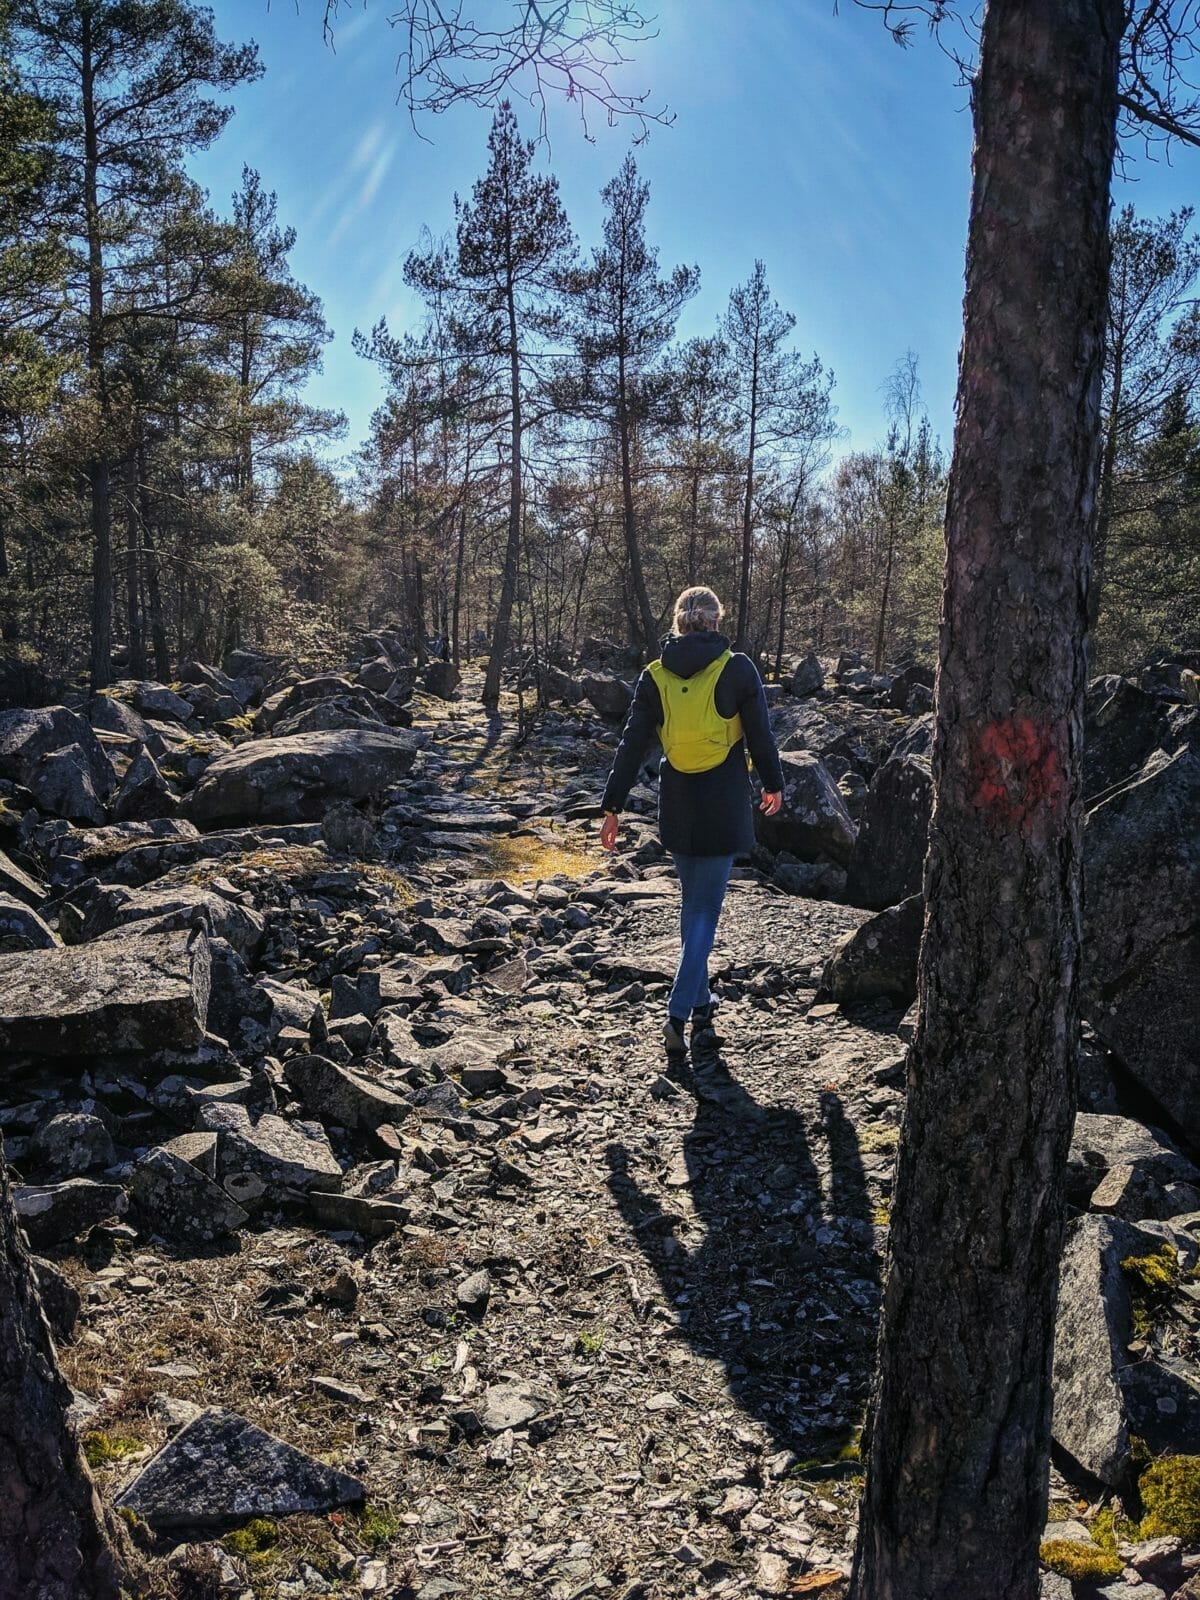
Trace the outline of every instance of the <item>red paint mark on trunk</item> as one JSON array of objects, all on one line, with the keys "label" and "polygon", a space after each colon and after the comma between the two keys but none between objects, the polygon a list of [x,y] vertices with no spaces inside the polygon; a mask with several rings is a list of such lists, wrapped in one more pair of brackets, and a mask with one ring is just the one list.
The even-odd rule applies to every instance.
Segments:
[{"label": "red paint mark on trunk", "polygon": [[1055,832],[1065,819],[1067,790],[1061,754],[1064,731],[1061,724],[1041,723],[1028,715],[1008,717],[982,727],[974,739],[971,755],[971,802],[1006,827],[1019,828],[1027,838],[1038,823]]}]

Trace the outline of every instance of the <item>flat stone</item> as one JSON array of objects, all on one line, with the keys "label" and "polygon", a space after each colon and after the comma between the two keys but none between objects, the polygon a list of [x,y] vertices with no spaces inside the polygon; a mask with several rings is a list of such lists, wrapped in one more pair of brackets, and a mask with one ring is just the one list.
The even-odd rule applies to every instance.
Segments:
[{"label": "flat stone", "polygon": [[203,1105],[198,1114],[199,1129],[219,1134],[218,1170],[223,1179],[233,1172],[248,1172],[262,1179],[270,1189],[340,1190],[343,1173],[326,1139],[308,1136],[301,1127],[269,1112],[253,1120],[244,1106],[234,1103]]},{"label": "flat stone", "polygon": [[383,1124],[395,1124],[404,1120],[411,1112],[411,1105],[399,1096],[359,1074],[350,1071],[319,1055],[307,1054],[290,1058],[285,1065],[284,1072],[287,1083],[309,1110],[322,1119],[348,1129],[373,1130]]},{"label": "flat stone", "polygon": [[411,1213],[410,1208],[394,1198],[347,1194],[314,1188],[309,1191],[309,1206],[315,1218],[325,1227],[336,1230],[351,1230],[370,1238],[387,1237],[408,1223]]},{"label": "flat stone", "polygon": [[118,1505],[131,1509],[155,1529],[217,1526],[234,1519],[283,1516],[304,1512],[323,1512],[364,1501],[365,1489],[357,1479],[328,1467],[231,1412],[212,1407],[181,1429],[116,1498]]},{"label": "flat stone", "polygon": [[367,1405],[375,1403],[376,1397],[356,1385],[325,1375],[314,1375],[311,1380],[313,1387],[319,1392],[344,1404]]},{"label": "flat stone", "polygon": [[481,1420],[488,1432],[499,1435],[508,1430],[522,1428],[546,1413],[549,1402],[526,1382],[506,1381],[487,1386]]},{"label": "flat stone", "polygon": [[119,1185],[94,1182],[85,1178],[75,1178],[59,1184],[40,1186],[14,1186],[12,1192],[16,1213],[33,1249],[41,1249],[73,1240],[96,1224],[110,1217],[124,1215],[128,1204],[125,1190]]},{"label": "flat stone", "polygon": [[190,816],[204,825],[229,820],[317,821],[337,799],[359,800],[382,794],[401,782],[411,769],[420,743],[412,734],[382,728],[359,727],[354,729],[318,731],[247,742],[210,764],[188,801]]},{"label": "flat stone", "polygon": [[204,1039],[211,971],[207,937],[182,931],[165,934],[129,935],[115,942],[81,947],[0,955],[0,1053],[73,1056],[195,1048]]},{"label": "flat stone", "polygon": [[82,1175],[93,1169],[111,1167],[116,1159],[113,1141],[104,1123],[93,1115],[81,1113],[59,1113],[40,1127],[31,1142],[31,1149],[58,1180]]}]

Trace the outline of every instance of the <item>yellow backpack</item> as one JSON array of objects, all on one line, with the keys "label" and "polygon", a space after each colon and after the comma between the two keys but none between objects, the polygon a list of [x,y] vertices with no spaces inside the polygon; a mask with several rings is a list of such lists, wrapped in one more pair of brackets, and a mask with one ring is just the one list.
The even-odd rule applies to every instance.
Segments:
[{"label": "yellow backpack", "polygon": [[716,683],[733,652],[727,649],[699,673],[690,678],[682,678],[665,668],[660,659],[650,663],[648,668],[658,688],[663,709],[663,721],[658,730],[667,761],[675,770],[685,773],[698,773],[713,769],[725,760],[730,749],[744,735],[740,715],[727,719],[721,716],[715,705]]}]

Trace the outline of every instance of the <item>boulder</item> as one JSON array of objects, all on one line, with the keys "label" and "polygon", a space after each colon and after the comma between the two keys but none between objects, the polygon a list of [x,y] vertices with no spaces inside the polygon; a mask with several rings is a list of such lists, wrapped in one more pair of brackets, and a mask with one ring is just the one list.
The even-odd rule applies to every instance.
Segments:
[{"label": "boulder", "polygon": [[386,655],[382,655],[362,664],[357,673],[358,680],[363,686],[375,693],[386,696],[395,681],[397,669]]},{"label": "boulder", "polygon": [[828,860],[845,867],[850,859],[857,830],[836,784],[820,760],[809,752],[787,752],[780,754],[784,781],[782,811],[770,818],[755,810],[756,833],[760,841],[774,852],[785,850],[804,861]]},{"label": "boulder", "polygon": [[138,682],[129,687],[129,697],[136,710],[145,717],[182,723],[189,721],[193,715],[193,708],[189,701],[166,686],[152,682]]},{"label": "boulder", "polygon": [[888,759],[892,760],[912,756],[930,757],[934,732],[934,718],[930,710],[916,717],[907,730],[895,743],[890,750]]},{"label": "boulder", "polygon": [[126,1192],[120,1185],[96,1182],[80,1176],[61,1183],[41,1186],[17,1185],[12,1188],[13,1205],[20,1223],[33,1250],[41,1250],[70,1242],[105,1220],[124,1215],[127,1208]]},{"label": "boulder", "polygon": [[50,928],[32,907],[6,893],[0,892],[0,952],[8,952],[57,948],[58,941]]},{"label": "boulder", "polygon": [[75,744],[43,754],[24,780],[39,810],[79,825],[100,826],[107,820],[104,804],[94,785],[92,774],[83,747]]},{"label": "boulder", "polygon": [[71,747],[78,751],[77,761],[89,779],[91,789],[100,800],[106,800],[115,786],[115,773],[90,724],[82,715],[63,706],[0,711],[0,776],[33,788],[30,781],[45,754]]},{"label": "boulder", "polygon": [[68,1277],[51,1262],[35,1258],[32,1263],[42,1307],[56,1342],[64,1345],[72,1340],[82,1304],[82,1297]]},{"label": "boulder", "polygon": [[210,1407],[177,1432],[116,1498],[118,1505],[131,1509],[154,1529],[219,1527],[233,1520],[331,1511],[342,1505],[361,1504],[366,1495],[361,1482],[323,1464],[229,1411]]},{"label": "boulder", "polygon": [[203,1246],[234,1233],[248,1221],[248,1215],[205,1171],[172,1149],[162,1146],[151,1149],[136,1165],[130,1187],[130,1197],[136,1213],[144,1228],[170,1241]]},{"label": "boulder", "polygon": [[608,720],[619,721],[625,718],[632,702],[633,691],[629,683],[612,673],[592,672],[581,677],[579,686],[582,698],[596,710],[600,716]]},{"label": "boulder", "polygon": [[349,1071],[318,1055],[292,1056],[285,1064],[284,1073],[286,1082],[307,1109],[323,1121],[349,1129],[374,1130],[383,1124],[397,1124],[411,1113],[411,1106],[406,1100],[360,1074]]},{"label": "boulder", "polygon": [[1107,675],[1090,680],[1085,697],[1085,729],[1083,759],[1083,790],[1087,805],[1109,789],[1134,777],[1162,741],[1167,708],[1161,700],[1120,675]]},{"label": "boulder", "polygon": [[815,653],[809,652],[795,669],[788,683],[788,689],[791,694],[798,698],[813,694],[823,689],[825,678],[824,666]]},{"label": "boulder", "polygon": [[914,894],[898,905],[885,909],[842,938],[828,961],[822,978],[822,990],[835,1002],[855,1002],[883,997],[902,1009],[916,998],[918,958],[924,919],[924,897]]},{"label": "boulder", "polygon": [[261,1179],[271,1190],[307,1191],[311,1189],[341,1190],[343,1173],[323,1133],[309,1125],[287,1120],[268,1112],[254,1120],[244,1105],[233,1103],[210,1103],[200,1106],[197,1123],[199,1130],[218,1133],[218,1172],[223,1179],[232,1174],[249,1173]]},{"label": "boulder", "polygon": [[1098,1037],[1181,1130],[1200,1128],[1200,1030],[1196,1026],[1195,976],[1200,967],[1200,752],[1185,747],[1170,755],[1157,749],[1134,779],[1112,791],[1087,813],[1084,841],[1084,919],[1082,1009]]},{"label": "boulder", "polygon": [[890,759],[877,771],[870,784],[847,869],[846,895],[850,904],[879,910],[920,892],[933,798],[933,785],[928,761],[914,755]]},{"label": "boulder", "polygon": [[46,899],[46,889],[28,873],[11,859],[4,851],[0,850],[0,891],[10,897],[31,906],[37,906]]},{"label": "boulder", "polygon": [[448,661],[435,661],[428,666],[424,674],[423,685],[427,693],[444,700],[454,700],[461,681],[461,673],[453,663]]},{"label": "boulder", "polygon": [[369,692],[362,687],[356,686],[343,676],[330,673],[320,675],[291,684],[268,697],[259,708],[253,721],[257,732],[269,731],[278,723],[309,705],[328,700],[345,700],[368,712],[372,701]]},{"label": "boulder", "polygon": [[31,1152],[56,1181],[81,1176],[94,1169],[106,1169],[116,1162],[116,1154],[112,1139],[104,1123],[95,1115],[63,1112],[52,1117],[38,1129],[31,1141]]},{"label": "boulder", "polygon": [[81,947],[0,955],[0,1053],[10,1055],[80,1056],[173,1049],[191,1050],[204,1039],[210,982],[208,939],[203,934],[180,932],[149,935],[130,934],[120,940]]},{"label": "boulder", "polygon": [[183,820],[163,818],[137,822],[124,822],[97,829],[84,830],[65,828],[44,844],[52,880],[56,889],[66,888],[90,877],[97,877],[115,868],[132,852],[144,845],[165,846],[199,842],[199,832],[192,823]]},{"label": "boulder", "polygon": [[[1099,1207],[1134,1221],[1163,1214],[1159,1208],[1145,1210],[1137,1217],[1130,1216],[1128,1206],[1140,1192],[1154,1206],[1157,1195],[1165,1197],[1169,1185],[1200,1185],[1200,1170],[1167,1135],[1129,1117],[1081,1112],[1076,1117],[1067,1165],[1067,1196],[1070,1203],[1080,1209],[1091,1207],[1098,1191],[1102,1190]],[[1176,1214],[1181,1208],[1176,1206],[1165,1215]]]},{"label": "boulder", "polygon": [[914,663],[905,667],[892,678],[887,697],[887,703],[891,708],[904,712],[909,711],[911,698],[914,689],[920,688],[928,692],[931,700],[935,680],[933,669],[920,664]]},{"label": "boulder", "polygon": [[110,811],[115,822],[119,822],[172,816],[178,808],[178,801],[148,749],[142,745],[125,773]]},{"label": "boulder", "polygon": [[146,747],[156,757],[165,753],[166,745],[161,735],[136,711],[124,701],[109,693],[99,693],[92,699],[87,718],[94,730],[120,735]]},{"label": "boulder", "polygon": [[225,940],[243,958],[253,961],[263,941],[265,924],[259,912],[213,891],[183,883],[175,888],[107,886],[89,898],[82,922],[81,939],[73,942],[86,943],[118,930],[152,919],[158,932],[202,926],[212,935]]},{"label": "boulder", "polygon": [[362,728],[350,731],[328,731],[249,741],[210,764],[189,800],[190,816],[205,825],[232,820],[317,821],[339,799],[357,800],[384,794],[407,777],[420,744],[410,733]]},{"label": "boulder", "polygon": [[1088,1472],[1110,1486],[1123,1488],[1131,1473],[1132,1438],[1143,1439],[1152,1452],[1193,1448],[1200,1422],[1200,1393],[1184,1374],[1153,1354],[1135,1356],[1127,1349],[1134,1337],[1132,1280],[1120,1263],[1157,1252],[1164,1246],[1161,1236],[1112,1217],[1083,1216],[1068,1226],[1061,1264],[1053,1365],[1054,1441]]}]

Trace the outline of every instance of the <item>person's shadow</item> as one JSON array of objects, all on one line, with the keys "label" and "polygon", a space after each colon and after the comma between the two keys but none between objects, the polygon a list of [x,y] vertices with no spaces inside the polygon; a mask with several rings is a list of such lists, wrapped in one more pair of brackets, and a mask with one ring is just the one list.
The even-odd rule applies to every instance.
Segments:
[{"label": "person's shadow", "polygon": [[[692,1078],[698,1101],[695,1124],[682,1143],[693,1218],[672,1210],[669,1188],[662,1202],[640,1185],[631,1153],[620,1143],[608,1147],[611,1191],[691,1348],[724,1364],[729,1393],[770,1432],[775,1445],[833,1473],[857,1470],[857,1445],[871,1377],[879,1306],[879,1259],[874,1246],[874,1220],[857,1138],[836,1091],[827,1087],[808,1120],[797,1108],[761,1106],[738,1083],[718,1053],[699,1059]],[[689,1251],[676,1235],[684,1225],[705,1230],[702,1241]],[[827,1159],[818,1166],[812,1141],[820,1141]]]}]

